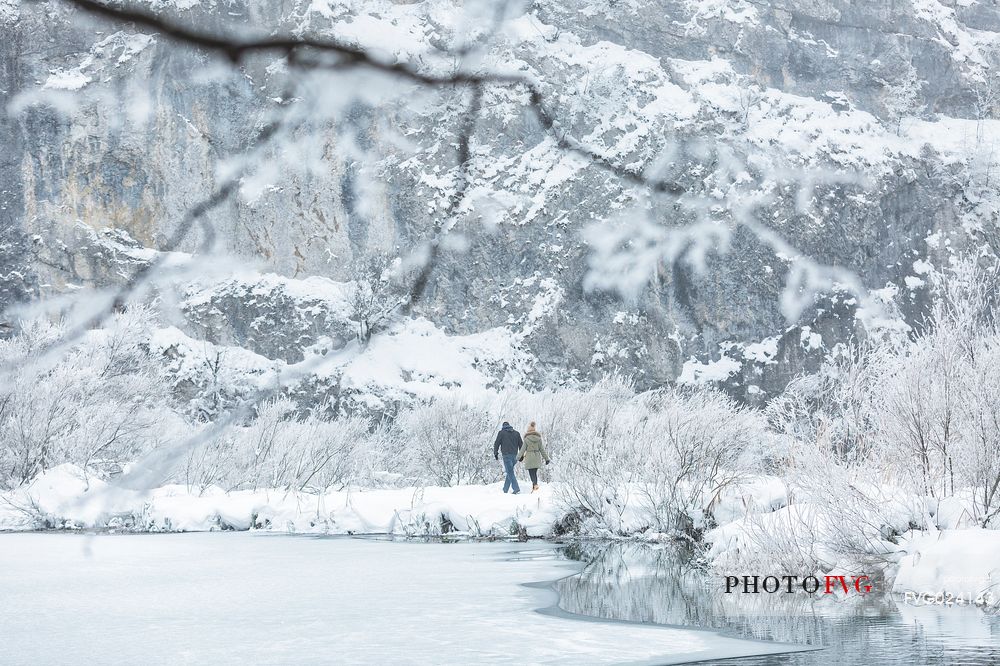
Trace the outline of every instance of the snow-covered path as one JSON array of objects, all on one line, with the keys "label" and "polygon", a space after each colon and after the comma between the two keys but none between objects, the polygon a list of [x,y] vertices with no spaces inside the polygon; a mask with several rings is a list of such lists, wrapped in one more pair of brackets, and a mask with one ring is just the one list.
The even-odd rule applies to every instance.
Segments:
[{"label": "snow-covered path", "polygon": [[792,646],[738,640],[707,632],[624,623],[574,620],[534,612],[555,603],[555,592],[519,584],[554,579],[574,571],[572,564],[555,557],[550,546],[501,543],[430,544],[234,533],[96,536],[28,533],[0,535],[0,661],[6,664],[100,663],[105,664],[209,663],[213,664],[288,663],[374,664],[543,664],[666,663],[787,651]]}]

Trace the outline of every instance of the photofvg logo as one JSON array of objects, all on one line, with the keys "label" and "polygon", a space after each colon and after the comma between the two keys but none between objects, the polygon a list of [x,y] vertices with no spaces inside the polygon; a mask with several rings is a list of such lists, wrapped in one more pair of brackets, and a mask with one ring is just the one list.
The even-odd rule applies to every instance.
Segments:
[{"label": "photofvg logo", "polygon": [[866,575],[857,576],[829,575],[823,577],[809,576],[802,577],[789,575],[783,576],[768,576],[750,575],[738,576],[730,575],[725,577],[725,593],[739,592],[746,594],[757,594],[794,593],[800,590],[809,594],[821,593],[826,594],[867,594],[873,591],[872,579]]}]

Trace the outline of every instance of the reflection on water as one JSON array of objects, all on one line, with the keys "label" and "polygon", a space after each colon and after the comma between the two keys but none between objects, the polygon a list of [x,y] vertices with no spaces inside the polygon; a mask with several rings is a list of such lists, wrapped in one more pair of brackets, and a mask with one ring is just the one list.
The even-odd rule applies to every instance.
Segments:
[{"label": "reflection on water", "polygon": [[564,555],[589,563],[581,574],[557,582],[561,607],[566,611],[599,617],[719,629],[745,637],[806,644],[825,648],[818,651],[766,657],[725,660],[726,666],[814,666],[840,663],[846,666],[880,664],[997,666],[1000,662],[1000,618],[973,607],[912,606],[883,593],[845,597],[797,594],[722,594],[722,579],[690,564],[690,557],[673,547],[629,543],[585,544],[566,546]]}]

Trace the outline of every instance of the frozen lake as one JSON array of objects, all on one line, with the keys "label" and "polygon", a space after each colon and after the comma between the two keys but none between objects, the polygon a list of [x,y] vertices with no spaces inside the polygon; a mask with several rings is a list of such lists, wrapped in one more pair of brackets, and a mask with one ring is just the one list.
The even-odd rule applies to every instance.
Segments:
[{"label": "frozen lake", "polygon": [[552,581],[576,572],[580,566],[557,555],[557,547],[549,544],[392,542],[342,538],[319,538],[247,533],[223,533],[89,536],[63,533],[0,534],[0,663],[15,664],[101,663],[106,664],[211,663],[462,664],[599,664],[610,663],[659,664],[784,652],[795,646],[733,638],[711,632],[618,621],[589,621],[535,611],[553,607],[558,595],[547,585],[524,585]]}]

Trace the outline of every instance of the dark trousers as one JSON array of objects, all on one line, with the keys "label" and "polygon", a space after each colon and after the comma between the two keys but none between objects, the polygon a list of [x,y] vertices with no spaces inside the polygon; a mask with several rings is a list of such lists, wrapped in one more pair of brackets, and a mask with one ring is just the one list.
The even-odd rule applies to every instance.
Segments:
[{"label": "dark trousers", "polygon": [[538,485],[538,478],[537,476],[538,472],[538,468],[530,468],[526,471],[528,471],[531,481],[533,485]]}]

